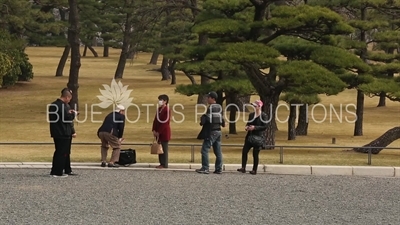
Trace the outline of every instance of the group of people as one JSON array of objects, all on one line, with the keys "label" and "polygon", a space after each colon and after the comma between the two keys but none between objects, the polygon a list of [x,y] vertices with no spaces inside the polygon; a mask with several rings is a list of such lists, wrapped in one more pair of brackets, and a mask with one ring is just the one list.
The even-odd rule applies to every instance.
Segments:
[{"label": "group of people", "polygon": [[[65,87],[61,92],[61,96],[50,105],[48,114],[50,123],[50,133],[55,145],[50,175],[54,177],[64,177],[76,175],[76,173],[72,172],[70,159],[72,138],[76,137],[73,121],[79,113],[70,107],[69,104],[72,98],[72,91]],[[222,174],[223,159],[221,145],[222,127],[225,127],[225,121],[222,114],[222,108],[220,104],[217,104],[218,94],[215,92],[208,92],[207,99],[209,105],[205,114],[201,116],[200,125],[202,128],[197,138],[203,140],[201,151],[201,158],[202,164],[201,168],[194,170],[198,173],[205,174],[209,174],[209,152],[212,146],[216,158],[214,174]],[[104,119],[102,125],[98,128],[97,135],[101,142],[101,167],[119,167],[118,163],[125,126],[125,107],[121,105],[117,105],[115,110],[107,115]],[[263,101],[258,100],[251,104],[256,108],[254,112],[250,113],[245,129],[247,132],[242,151],[242,167],[236,171],[246,173],[247,155],[251,148],[253,148],[253,168],[249,173],[255,175],[257,172],[259,157],[259,153],[265,142],[265,136],[263,132],[266,130],[267,122],[265,113],[262,112]],[[168,106],[169,98],[166,94],[158,96],[158,108],[153,121],[152,128],[152,132],[155,139],[162,147],[163,153],[158,155],[160,164],[156,168],[161,169],[168,168],[168,144],[171,138],[171,130],[170,123],[171,111]],[[107,154],[110,147],[112,148],[112,153],[109,161],[107,164]]]},{"label": "group of people", "polygon": [[[222,135],[221,128],[226,126],[222,113],[222,108],[220,104],[217,104],[218,94],[215,92],[208,92],[207,99],[209,106],[205,114],[202,115],[200,124],[203,128],[197,138],[203,140],[201,151],[201,158],[202,164],[201,168],[195,170],[198,173],[205,174],[209,174],[209,151],[212,146],[216,158],[215,165],[215,169],[213,173],[218,174],[222,174],[223,159],[221,147],[221,139]],[[259,152],[265,145],[265,137],[264,132],[267,127],[267,121],[266,114],[262,112],[263,101],[257,100],[251,104],[256,108],[254,112],[250,113],[245,128],[247,132],[242,150],[242,166],[236,170],[243,173],[246,173],[246,168],[248,152],[253,148],[253,167],[249,174],[256,175],[259,161]]]}]

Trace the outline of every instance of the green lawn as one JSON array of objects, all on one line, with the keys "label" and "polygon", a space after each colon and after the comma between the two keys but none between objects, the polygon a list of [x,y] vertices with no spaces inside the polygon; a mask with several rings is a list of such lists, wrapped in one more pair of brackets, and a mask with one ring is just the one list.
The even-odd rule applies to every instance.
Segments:
[{"label": "green lawn", "polygon": [[[35,78],[30,82],[23,82],[7,89],[0,89],[0,124],[1,142],[51,142],[46,115],[46,105],[58,98],[61,89],[66,86],[68,80],[69,60],[64,71],[64,77],[54,77],[55,71],[63,48],[34,47],[26,49],[34,68]],[[354,121],[356,94],[355,90],[347,90],[337,96],[320,96],[326,109],[326,113],[322,106],[316,106],[311,114],[313,107],[309,107],[310,119],[308,136],[287,142],[287,125],[284,121],[289,112],[282,101],[278,113],[278,128],[276,145],[327,146],[361,146],[380,136],[387,130],[400,124],[400,103],[387,101],[387,107],[376,107],[379,98],[365,98],[364,136],[352,137],[354,124],[346,121]],[[149,70],[160,67],[147,64],[151,54],[141,53],[133,63],[127,63],[122,84],[132,90],[133,103],[140,108],[130,107],[127,116],[129,121],[124,134],[127,143],[150,143],[152,139],[151,126],[158,94],[169,94],[171,106],[177,105],[173,114],[175,122],[171,123],[172,131],[172,143],[202,143],[196,137],[201,128],[197,122],[202,111],[195,107],[197,96],[186,96],[175,93],[173,85],[168,81],[161,81],[161,73]],[[78,136],[73,142],[99,142],[96,132],[103,118],[112,108],[104,109],[94,105],[100,103],[98,96],[104,84],[110,85],[118,62],[119,50],[111,49],[109,58],[95,58],[91,56],[83,58],[79,81],[80,123],[75,123]],[[285,149],[284,164],[366,165],[368,155],[343,151],[343,149],[304,149]],[[53,145],[37,146],[12,146],[0,145],[0,161],[51,161]],[[72,150],[72,161],[99,161],[100,155],[99,146],[89,146],[75,145]],[[400,166],[400,150],[384,150],[378,155],[374,155],[372,159],[373,165]],[[240,114],[237,126],[239,133],[223,139],[223,144],[242,144],[245,135],[243,118],[247,118],[247,114]],[[188,162],[190,158],[190,147],[170,147],[170,162]],[[225,163],[240,163],[240,147],[223,147]],[[127,146],[138,150],[138,162],[157,162],[157,156],[150,155],[148,146]],[[279,164],[279,150],[261,152],[261,163]],[[177,73],[177,84],[190,83],[184,74]],[[196,146],[196,162],[200,159],[200,148]],[[400,147],[400,139],[390,145],[392,147]],[[342,122],[332,109],[333,106],[340,118],[340,109],[342,109]],[[331,144],[332,137],[336,137],[336,145]],[[222,133],[229,134],[226,127]],[[148,109],[144,104],[153,104]],[[101,54],[102,48],[95,48]],[[102,113],[93,116],[93,112]],[[253,95],[252,101],[258,97]],[[249,158],[251,164],[251,152]]]}]

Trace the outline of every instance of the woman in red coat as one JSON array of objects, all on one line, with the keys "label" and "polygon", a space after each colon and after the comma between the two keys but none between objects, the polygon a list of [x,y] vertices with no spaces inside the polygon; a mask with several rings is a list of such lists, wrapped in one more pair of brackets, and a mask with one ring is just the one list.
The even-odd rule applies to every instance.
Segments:
[{"label": "woman in red coat", "polygon": [[156,167],[160,169],[164,168],[168,168],[168,141],[169,143],[171,137],[171,133],[170,122],[171,112],[168,106],[169,98],[167,95],[161,95],[158,97],[159,103],[159,107],[155,116],[153,123],[152,130],[153,134],[157,139],[159,144],[160,143],[161,143],[163,150],[164,154],[159,154],[159,159],[160,165]]}]

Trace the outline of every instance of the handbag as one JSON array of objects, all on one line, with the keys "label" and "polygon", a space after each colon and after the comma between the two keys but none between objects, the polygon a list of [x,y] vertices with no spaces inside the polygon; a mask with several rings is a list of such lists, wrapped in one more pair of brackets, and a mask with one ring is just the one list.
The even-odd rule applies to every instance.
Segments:
[{"label": "handbag", "polygon": [[120,165],[127,166],[131,166],[129,165],[133,164],[137,163],[136,158],[136,150],[134,149],[121,149],[119,158],[118,162],[114,162]]},{"label": "handbag", "polygon": [[264,142],[264,137],[259,135],[255,135],[250,132],[250,133],[247,138],[247,140],[251,145],[255,147],[259,147],[263,146]]},{"label": "handbag", "polygon": [[155,137],[152,144],[151,145],[151,154],[161,154],[165,153],[163,151],[162,145],[157,142],[159,141],[155,138],[157,137]]}]

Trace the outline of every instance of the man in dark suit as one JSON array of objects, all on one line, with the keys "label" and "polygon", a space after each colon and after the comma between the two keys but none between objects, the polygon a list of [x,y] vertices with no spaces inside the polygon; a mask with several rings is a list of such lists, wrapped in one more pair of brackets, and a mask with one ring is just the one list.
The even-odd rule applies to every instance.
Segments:
[{"label": "man in dark suit", "polygon": [[117,105],[117,107],[115,111],[108,114],[105,118],[102,124],[98,130],[97,134],[101,141],[101,168],[106,166],[107,153],[110,145],[113,150],[111,158],[108,164],[108,167],[120,167],[114,163],[119,160],[121,145],[122,140],[123,142],[123,136],[125,124],[125,107],[121,105]]},{"label": "man in dark suit", "polygon": [[[70,155],[69,153],[66,157],[66,160],[64,170],[65,174],[67,174],[71,176],[73,175],[74,176],[79,175],[73,172],[72,171],[71,164]],[[74,137],[75,139],[77,135],[74,126],[74,122],[71,123],[72,134],[71,143],[72,145],[72,140]],[[70,110],[70,107],[67,109]],[[70,91],[71,93],[72,95],[72,91]],[[69,105],[67,104],[67,106],[71,106]],[[72,148],[72,147],[73,146],[69,147]],[[71,151],[68,152],[71,153]],[[79,116],[79,113],[78,114]]]},{"label": "man in dark suit", "polygon": [[64,88],[61,92],[61,97],[59,98],[51,104],[50,104],[48,112],[50,125],[50,134],[54,141],[55,147],[55,151],[53,155],[52,166],[50,174],[54,177],[66,177],[73,171],[65,171],[67,174],[63,174],[66,164],[67,158],[69,158],[71,147],[71,140],[73,133],[73,129],[72,124],[77,112],[69,108],[68,104],[72,98],[71,90]]}]

